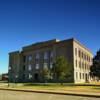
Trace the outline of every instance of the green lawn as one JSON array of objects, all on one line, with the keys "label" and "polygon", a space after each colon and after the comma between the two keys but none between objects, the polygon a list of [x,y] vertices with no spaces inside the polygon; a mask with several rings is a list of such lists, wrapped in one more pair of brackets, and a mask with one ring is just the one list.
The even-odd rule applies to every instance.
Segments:
[{"label": "green lawn", "polygon": [[62,85],[59,83],[50,83],[46,84],[42,83],[33,83],[35,84],[29,83],[21,83],[13,84],[15,83],[10,83],[10,84],[9,88],[8,86],[7,84],[3,86],[0,87],[8,88],[24,89],[33,90],[47,90],[62,91],[71,91],[86,92],[99,92],[100,94],[100,85],[90,84],[79,84],[67,83]]}]

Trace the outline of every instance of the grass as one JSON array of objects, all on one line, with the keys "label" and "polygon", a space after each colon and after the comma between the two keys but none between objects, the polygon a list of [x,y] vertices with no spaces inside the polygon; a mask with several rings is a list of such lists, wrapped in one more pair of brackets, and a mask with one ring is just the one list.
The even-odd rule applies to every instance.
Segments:
[{"label": "grass", "polygon": [[46,83],[48,84],[40,83],[21,83],[23,84],[19,83],[16,84],[10,83],[10,87],[5,86],[7,87],[5,88],[12,88],[21,89],[36,90],[45,90],[60,91],[66,91],[81,92],[89,92],[100,93],[100,85],[90,84],[77,84],[69,83],[65,83],[62,85],[59,83]]}]

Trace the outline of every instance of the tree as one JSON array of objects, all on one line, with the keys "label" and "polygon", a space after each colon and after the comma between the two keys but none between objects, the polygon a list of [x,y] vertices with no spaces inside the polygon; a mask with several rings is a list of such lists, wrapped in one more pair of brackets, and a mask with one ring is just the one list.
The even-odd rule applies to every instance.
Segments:
[{"label": "tree", "polygon": [[44,79],[45,83],[46,83],[49,78],[50,80],[50,70],[46,67],[44,67],[42,71],[42,75]]},{"label": "tree", "polygon": [[72,67],[71,66],[67,61],[64,56],[59,56],[61,57],[57,57],[53,65],[52,72],[54,76],[57,80],[63,80],[70,77],[72,73],[71,70],[72,72]]},{"label": "tree", "polygon": [[100,81],[100,50],[98,51],[97,52],[97,53],[93,60],[93,64],[90,69],[90,73],[91,77],[95,77],[99,78]]}]

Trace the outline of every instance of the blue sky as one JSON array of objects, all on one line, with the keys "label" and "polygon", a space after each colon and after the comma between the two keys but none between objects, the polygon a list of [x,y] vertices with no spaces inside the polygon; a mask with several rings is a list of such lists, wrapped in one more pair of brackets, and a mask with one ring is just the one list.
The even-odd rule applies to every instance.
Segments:
[{"label": "blue sky", "polygon": [[7,72],[8,66],[8,53],[11,51],[19,50],[23,46],[37,42],[48,40],[56,38],[61,39],[66,39],[74,37],[84,44],[95,54],[95,53],[100,47],[100,0],[0,0],[0,73],[2,73]]}]

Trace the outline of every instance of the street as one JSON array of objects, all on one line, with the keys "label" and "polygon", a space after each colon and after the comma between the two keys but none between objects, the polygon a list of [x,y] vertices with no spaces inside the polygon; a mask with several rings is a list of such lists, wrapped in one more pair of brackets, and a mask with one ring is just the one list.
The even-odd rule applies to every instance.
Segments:
[{"label": "street", "polygon": [[14,91],[0,90],[0,100],[100,100],[100,98],[87,97],[75,96],[62,95],[48,94],[36,93],[24,92]]}]

